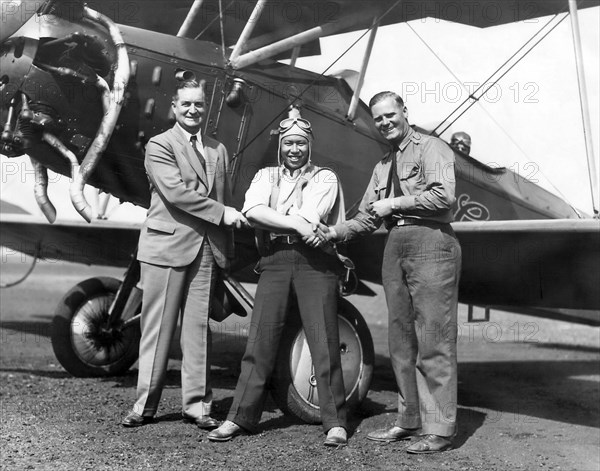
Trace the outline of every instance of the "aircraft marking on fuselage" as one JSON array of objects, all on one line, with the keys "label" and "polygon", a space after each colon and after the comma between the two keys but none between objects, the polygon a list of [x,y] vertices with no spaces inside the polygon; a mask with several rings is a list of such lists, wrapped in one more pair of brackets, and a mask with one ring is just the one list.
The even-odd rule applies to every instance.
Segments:
[{"label": "aircraft marking on fuselage", "polygon": [[486,221],[490,219],[490,212],[488,208],[480,202],[472,201],[470,195],[466,194],[461,194],[457,199],[457,204],[458,208],[454,216],[455,221]]}]

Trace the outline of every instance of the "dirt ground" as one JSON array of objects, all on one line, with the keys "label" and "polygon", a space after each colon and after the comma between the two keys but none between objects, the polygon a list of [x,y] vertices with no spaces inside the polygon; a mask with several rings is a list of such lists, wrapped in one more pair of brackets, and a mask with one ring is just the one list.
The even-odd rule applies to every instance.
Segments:
[{"label": "dirt ground", "polygon": [[[383,298],[351,297],[370,325],[376,348],[375,376],[368,397],[351,418],[349,446],[332,450],[321,445],[324,437],[319,426],[304,424],[282,414],[270,401],[264,413],[260,433],[219,444],[207,442],[206,433],[180,421],[180,360],[171,360],[166,387],[156,423],[137,429],[124,429],[119,422],[134,401],[137,367],[120,377],[77,379],[67,374],[54,357],[49,336],[52,313],[61,296],[74,284],[93,275],[121,275],[121,270],[46,262],[39,265],[29,279],[20,285],[0,292],[0,328],[1,470],[38,469],[67,470],[194,469],[261,470],[267,469],[324,470],[532,470],[600,470],[600,334],[598,328],[493,311],[490,323],[467,324],[465,306],[461,306],[459,318],[459,431],[454,450],[437,455],[417,456],[403,452],[408,443],[375,444],[365,439],[368,431],[394,423],[396,402],[395,386],[387,352],[386,315]],[[215,360],[212,369],[215,396],[214,415],[223,420],[231,403],[245,341],[247,319],[233,317],[225,324],[213,325]],[[15,255],[2,259],[2,282],[13,280],[27,268]]]}]

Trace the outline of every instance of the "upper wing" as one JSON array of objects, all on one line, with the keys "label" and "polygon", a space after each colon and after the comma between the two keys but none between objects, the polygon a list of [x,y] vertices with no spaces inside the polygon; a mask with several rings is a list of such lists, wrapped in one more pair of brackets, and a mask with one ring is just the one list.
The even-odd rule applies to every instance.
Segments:
[{"label": "upper wing", "polygon": [[[198,3],[191,0],[152,0],[144,2],[132,2],[128,0],[118,0],[109,2],[92,2],[89,6],[110,18],[117,23],[176,36],[191,10],[196,11],[184,36],[208,41],[230,47],[236,44],[246,25],[252,25],[253,29],[245,44],[245,50],[253,50],[311,29],[321,27],[323,36],[370,28],[376,18],[382,26],[427,18],[431,18],[470,25],[476,27],[488,27],[538,18],[568,11],[568,0],[513,0],[502,2],[495,0],[464,0],[458,1],[420,0],[381,0],[373,1],[351,0],[294,0],[266,1],[260,15],[254,13],[257,0],[203,0]],[[1,0],[2,11],[6,13],[6,20],[0,37],[4,40],[14,33],[37,11],[47,8],[50,2],[40,6],[39,0]],[[315,55],[320,53],[319,41],[315,40],[302,45],[299,55]],[[579,9],[600,6],[600,0],[578,0],[577,5]],[[196,10],[192,7],[195,3],[201,6]],[[65,1],[66,9],[70,8],[69,3]]]},{"label": "upper wing", "polygon": [[84,221],[57,221],[53,224],[49,224],[44,218],[30,215],[1,213],[0,218],[0,241],[2,246],[6,247],[5,256],[18,252],[27,254],[45,259],[109,266],[128,266],[136,248],[139,236],[140,224],[95,220],[91,225]]},{"label": "upper wing", "polygon": [[[488,27],[536,18],[568,11],[568,0],[515,0],[500,2],[496,0],[464,1],[441,1],[437,0],[417,1],[379,0],[375,1],[341,0],[318,1],[314,0],[267,1],[259,18],[253,16],[256,0],[204,0],[187,36],[222,44],[220,6],[223,14],[223,38],[227,48],[235,44],[246,24],[250,22],[254,28],[248,44],[250,50],[319,26],[330,25],[332,34],[366,29],[372,26],[373,19],[381,17],[380,26],[428,18],[460,23],[477,27]],[[194,3],[190,0],[152,0],[152,8],[147,8],[145,3],[120,0],[116,2],[98,2],[92,6],[119,23],[169,34],[176,34]],[[578,9],[599,6],[600,0],[578,0]],[[308,48],[304,46],[303,55],[318,53],[318,44],[312,43]]]}]

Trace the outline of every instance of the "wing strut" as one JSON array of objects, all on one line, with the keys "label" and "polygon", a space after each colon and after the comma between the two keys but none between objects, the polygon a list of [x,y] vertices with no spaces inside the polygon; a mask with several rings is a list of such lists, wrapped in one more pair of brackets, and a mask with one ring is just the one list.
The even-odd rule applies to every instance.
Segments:
[{"label": "wing strut", "polygon": [[599,218],[600,216],[597,198],[599,186],[598,181],[599,177],[596,169],[592,138],[586,83],[585,79],[579,26],[577,5],[575,0],[569,0],[569,6],[571,21],[573,41],[577,71],[581,111],[583,124],[589,175],[592,195],[593,214],[595,218]]},{"label": "wing strut", "polygon": [[355,116],[358,105],[360,101],[360,94],[364,83],[364,79],[370,58],[373,46],[377,32],[379,24],[376,18],[374,18],[369,37],[358,78],[358,82],[349,106],[347,117],[350,121],[353,121]]},{"label": "wing strut", "polygon": [[295,67],[296,62],[299,56],[301,48],[302,47],[298,46],[293,48],[292,53],[290,59],[290,67]]},{"label": "wing strut", "polygon": [[178,37],[186,37],[190,29],[195,18],[199,12],[202,6],[203,0],[195,0],[189,11],[177,34]]},{"label": "wing strut", "polygon": [[240,55],[247,41],[251,35],[262,13],[266,0],[258,0],[258,1],[241,34],[231,54],[230,58],[230,62],[234,63]]},{"label": "wing strut", "polygon": [[[342,19],[334,23],[327,23],[302,32],[247,53],[237,56],[231,55],[230,62],[234,69],[240,69],[256,63],[262,60],[273,56],[298,46],[305,44],[321,37],[331,35],[350,27],[356,23],[356,18],[352,16]],[[246,27],[250,26],[247,23]],[[244,31],[241,35],[244,36]]]}]

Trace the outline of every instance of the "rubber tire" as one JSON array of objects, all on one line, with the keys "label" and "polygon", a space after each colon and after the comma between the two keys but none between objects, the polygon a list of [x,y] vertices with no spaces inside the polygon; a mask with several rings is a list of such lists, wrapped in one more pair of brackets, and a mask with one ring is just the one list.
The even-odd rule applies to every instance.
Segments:
[{"label": "rubber tire", "polygon": [[[96,277],[80,282],[67,292],[57,306],[53,320],[51,339],[54,352],[61,365],[73,376],[83,377],[113,376],[122,374],[128,370],[138,358],[139,352],[140,330],[139,323],[135,323],[120,331],[123,341],[112,345],[120,347],[120,351],[115,352],[113,348],[104,349],[92,348],[84,335],[75,338],[78,329],[88,336],[83,315],[92,313],[94,319],[101,320],[103,315],[108,315],[108,309],[120,285],[120,281],[110,277]],[[90,353],[96,353],[97,357],[85,358],[83,350],[86,346],[88,350],[88,357]]]},{"label": "rubber tire", "polygon": [[[346,392],[346,404],[348,413],[359,406],[368,393],[373,374],[375,356],[373,342],[368,326],[359,311],[347,300],[340,298],[338,302],[338,313],[341,332],[344,325],[351,330],[360,345],[358,355],[359,360],[358,371],[351,357],[353,352],[346,351],[341,337],[342,367]],[[306,397],[298,390],[292,378],[292,359],[294,344],[297,338],[304,335],[299,319],[286,327],[281,341],[276,365],[271,384],[271,394],[277,405],[284,413],[293,415],[310,424],[321,424],[320,408],[308,401]],[[355,378],[349,382],[347,378]]]}]

